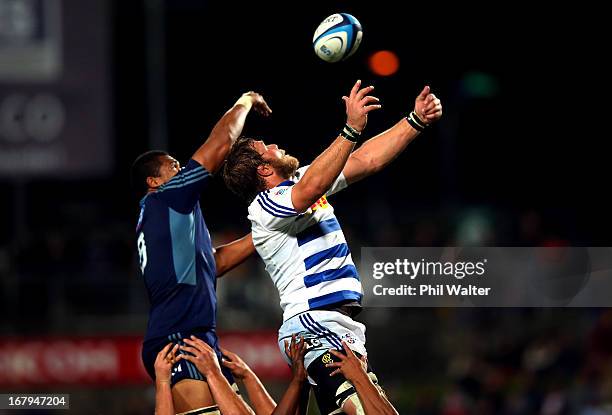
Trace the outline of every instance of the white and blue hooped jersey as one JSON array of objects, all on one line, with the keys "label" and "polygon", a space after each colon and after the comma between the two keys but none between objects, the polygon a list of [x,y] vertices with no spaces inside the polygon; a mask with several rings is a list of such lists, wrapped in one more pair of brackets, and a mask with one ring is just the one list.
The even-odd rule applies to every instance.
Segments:
[{"label": "white and blue hooped jersey", "polygon": [[299,169],[291,179],[283,182],[274,188],[259,193],[249,207],[249,218],[252,224],[252,235],[254,244],[279,292],[284,321],[297,314],[308,310],[321,309],[333,304],[345,301],[360,301],[362,297],[362,287],[345,238],[332,206],[328,202],[326,197],[346,187],[347,183],[342,174],[335,181],[329,191],[305,212],[298,215],[293,206],[291,196],[293,187],[303,176],[308,166]]}]

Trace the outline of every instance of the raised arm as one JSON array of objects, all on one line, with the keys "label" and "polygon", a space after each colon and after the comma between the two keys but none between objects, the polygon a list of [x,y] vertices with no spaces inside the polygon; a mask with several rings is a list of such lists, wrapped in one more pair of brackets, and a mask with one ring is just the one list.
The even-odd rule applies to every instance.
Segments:
[{"label": "raised arm", "polygon": [[216,273],[217,277],[221,277],[221,276],[246,260],[255,250],[252,239],[251,232],[248,235],[224,245],[215,248],[215,253]]},{"label": "raised arm", "polygon": [[[413,139],[417,137],[420,133],[418,124],[414,127],[404,118],[391,128],[365,142],[355,151],[351,154],[343,170],[343,174],[348,183],[353,183],[381,170],[397,157]],[[440,100],[430,93],[430,87],[426,85],[415,101],[414,111],[418,117],[417,121],[426,127],[440,118],[442,114],[442,106]]]},{"label": "raised arm", "polygon": [[235,378],[242,381],[246,389],[246,391],[256,415],[270,415],[276,407],[276,403],[267,391],[257,376],[245,362],[236,354],[226,349],[221,348],[222,354],[228,358],[223,360],[222,365],[229,369]]},{"label": "raised arm", "polygon": [[295,335],[293,335],[290,344],[286,339],[285,344],[285,352],[292,362],[291,366],[292,370],[292,379],[278,406],[270,396],[265,388],[256,375],[240,357],[234,353],[223,348],[221,352],[231,360],[223,360],[222,364],[230,370],[235,378],[242,380],[246,388],[248,395],[257,415],[295,415],[298,408],[301,390],[306,381],[307,376],[303,361],[306,346],[303,337],[298,341]]},{"label": "raised arm", "polygon": [[291,197],[294,208],[298,212],[304,212],[315,202],[325,194],[339,175],[343,170],[356,141],[367,123],[367,115],[370,111],[380,108],[380,105],[370,103],[379,101],[376,97],[365,95],[372,90],[372,86],[360,89],[361,81],[357,80],[348,97],[343,97],[346,107],[348,129],[344,129],[346,134],[338,136],[334,142],[313,161],[303,177],[293,188]]},{"label": "raised arm", "polygon": [[344,341],[342,343],[345,353],[332,349],[328,351],[338,359],[332,363],[326,364],[327,367],[334,367],[337,369],[331,373],[330,376],[341,374],[354,386],[362,406],[365,415],[398,415],[397,411],[384,395],[371,380],[364,367],[365,363],[360,360],[352,351]]},{"label": "raised arm", "polygon": [[307,374],[304,365],[304,355],[306,351],[305,341],[303,337],[298,341],[294,333],[290,343],[285,339],[285,353],[291,359],[292,378],[290,384],[277,407],[272,414],[275,415],[294,415],[299,408],[300,413],[305,413],[307,408],[300,408],[299,407],[302,391],[307,379]]},{"label": "raised arm", "polygon": [[261,95],[252,91],[244,94],[238,99],[231,109],[229,109],[217,123],[207,139],[193,155],[192,158],[198,162],[210,172],[213,173],[217,171],[225,159],[232,145],[241,134],[247,116],[251,109],[253,109],[262,115],[267,116],[272,112]]},{"label": "raised arm", "polygon": [[246,403],[231,387],[221,371],[216,353],[212,349],[209,345],[192,335],[190,339],[183,339],[187,346],[181,346],[181,350],[191,353],[189,354],[181,354],[182,358],[193,363],[197,368],[205,377],[214,399],[221,413],[237,415],[254,415],[253,411]]}]

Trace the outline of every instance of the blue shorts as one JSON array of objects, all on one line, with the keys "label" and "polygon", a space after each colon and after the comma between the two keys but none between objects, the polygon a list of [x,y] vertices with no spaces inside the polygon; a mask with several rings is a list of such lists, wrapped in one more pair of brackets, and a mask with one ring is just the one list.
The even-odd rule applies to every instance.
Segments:
[{"label": "blue shorts", "polygon": [[[142,358],[145,368],[152,379],[155,380],[155,376],[154,363],[158,353],[169,343],[184,345],[183,339],[188,338],[193,335],[205,342],[215,351],[220,361],[222,357],[218,344],[218,339],[214,329],[198,328],[192,330],[182,331],[165,337],[147,340],[143,343]],[[190,379],[206,381],[205,376],[201,374],[194,364],[186,360],[181,360],[173,366],[171,381],[172,386],[184,379]],[[234,377],[226,367],[221,366],[222,373],[234,389],[237,390]],[[181,351],[178,353],[185,353]]]}]

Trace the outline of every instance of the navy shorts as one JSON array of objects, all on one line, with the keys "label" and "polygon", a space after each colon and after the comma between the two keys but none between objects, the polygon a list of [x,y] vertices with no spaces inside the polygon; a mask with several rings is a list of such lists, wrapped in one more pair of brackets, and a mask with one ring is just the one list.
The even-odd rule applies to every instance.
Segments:
[{"label": "navy shorts", "polygon": [[[205,342],[215,351],[220,361],[222,356],[218,344],[218,339],[214,329],[199,328],[191,330],[183,331],[170,335],[165,338],[159,338],[147,340],[143,343],[142,358],[145,368],[152,379],[155,380],[155,376],[154,363],[158,353],[169,343],[184,345],[183,339],[188,338],[193,335]],[[205,376],[198,371],[194,364],[186,360],[181,360],[173,366],[171,382],[172,386],[184,379],[191,379],[205,381]],[[229,369],[221,366],[222,373],[228,381],[231,386],[236,390],[235,380]],[[185,353],[180,350],[179,353]]]}]

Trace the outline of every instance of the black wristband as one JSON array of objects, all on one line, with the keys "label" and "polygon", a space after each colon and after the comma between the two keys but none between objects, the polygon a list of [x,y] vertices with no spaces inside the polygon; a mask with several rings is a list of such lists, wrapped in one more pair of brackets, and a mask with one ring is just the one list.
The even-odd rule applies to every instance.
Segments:
[{"label": "black wristband", "polygon": [[340,137],[341,136],[350,141],[356,142],[360,139],[361,133],[351,127],[347,124],[340,133]]},{"label": "black wristband", "polygon": [[406,118],[407,122],[416,130],[420,132],[422,132],[426,129],[426,125],[422,124],[422,121],[418,117],[413,110]]},{"label": "black wristband", "polygon": [[349,124],[345,124],[345,128],[353,135],[360,138],[361,132],[356,130],[348,125]]}]

